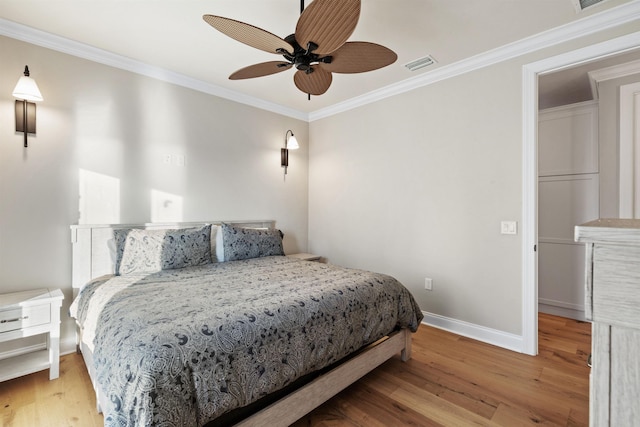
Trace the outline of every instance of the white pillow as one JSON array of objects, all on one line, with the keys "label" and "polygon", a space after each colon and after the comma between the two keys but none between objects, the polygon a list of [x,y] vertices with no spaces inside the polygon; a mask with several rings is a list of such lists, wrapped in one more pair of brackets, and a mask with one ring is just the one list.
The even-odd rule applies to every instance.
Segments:
[{"label": "white pillow", "polygon": [[211,259],[213,263],[222,262],[222,261],[218,254],[219,250],[217,248],[221,245],[222,239],[221,233],[220,226],[211,224]]},{"label": "white pillow", "polygon": [[217,262],[224,262],[224,255],[223,234],[220,226],[214,226],[212,224],[212,234],[215,227],[215,247],[212,251],[212,258],[215,255]]}]

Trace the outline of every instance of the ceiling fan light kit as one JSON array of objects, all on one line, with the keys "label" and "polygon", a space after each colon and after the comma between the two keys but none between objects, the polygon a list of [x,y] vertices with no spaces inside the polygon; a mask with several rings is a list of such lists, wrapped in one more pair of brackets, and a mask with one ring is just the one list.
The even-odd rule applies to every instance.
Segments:
[{"label": "ceiling fan light kit", "polygon": [[283,39],[267,31],[246,23],[228,18],[208,14],[203,16],[204,21],[226,35],[240,42],[261,50],[283,56],[284,60],[264,62],[248,66],[236,71],[228,77],[232,80],[236,80],[260,77],[278,73],[295,67],[294,83],[299,90],[311,96],[324,94],[329,88],[332,82],[332,73],[360,73],[382,68],[396,61],[398,56],[391,50],[378,44],[367,42],[347,42],[359,20],[361,0],[315,0],[305,9],[303,0],[301,0],[301,13],[294,33]]}]

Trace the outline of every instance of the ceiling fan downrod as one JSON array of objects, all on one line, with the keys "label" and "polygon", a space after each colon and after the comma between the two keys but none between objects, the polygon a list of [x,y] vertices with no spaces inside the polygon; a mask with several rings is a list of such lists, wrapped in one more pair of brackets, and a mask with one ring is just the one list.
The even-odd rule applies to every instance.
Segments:
[{"label": "ceiling fan downrod", "polygon": [[[329,56],[321,57],[312,54],[313,50],[317,49],[319,45],[309,40],[307,47],[304,57],[309,58],[313,55],[313,61],[325,63],[331,63],[333,57]],[[313,72],[313,68],[309,65],[312,60],[307,60],[306,68],[295,66],[299,69],[303,68],[306,74]],[[300,14],[304,13],[305,5],[304,0],[300,0]],[[311,94],[307,92],[308,100],[309,102],[311,99]],[[296,62],[293,59],[292,62]],[[294,40],[295,43],[295,37]]]}]

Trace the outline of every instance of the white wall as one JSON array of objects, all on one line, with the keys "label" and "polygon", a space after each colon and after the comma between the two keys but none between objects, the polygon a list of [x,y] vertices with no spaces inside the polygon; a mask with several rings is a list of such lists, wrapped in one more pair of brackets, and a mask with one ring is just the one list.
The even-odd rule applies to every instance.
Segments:
[{"label": "white wall", "polygon": [[[508,74],[508,68],[498,66],[463,75],[310,124],[310,250],[328,257],[330,262],[389,273],[403,282],[415,295],[422,310],[514,333],[520,333],[520,258],[520,237],[500,235],[500,220],[519,220],[521,200],[521,145],[517,136],[520,129],[520,99],[510,95],[519,91],[519,75]],[[433,292],[424,291],[424,277],[434,278]],[[500,315],[487,314],[487,307],[500,307]]]},{"label": "white wall", "polygon": [[[500,221],[517,220],[521,226],[523,200],[522,69],[523,65],[637,30],[637,23],[598,33],[442,81],[331,117],[312,122],[310,126],[310,251],[327,257],[330,262],[380,271],[397,277],[413,292],[424,311],[466,325],[489,329],[510,337],[522,335],[522,233],[515,236],[500,235]],[[434,278],[433,292],[424,290],[424,277]]]},{"label": "white wall", "polygon": [[[106,181],[119,185],[120,200],[108,200],[119,205],[119,223],[151,222],[151,191],[155,190],[182,198],[182,221],[249,219],[274,219],[285,234],[285,252],[307,251],[308,209],[308,123],[300,121],[7,38],[0,37],[0,209],[0,293],[46,287],[62,289],[65,294],[63,309],[63,340],[68,351],[74,338],[73,322],[66,315],[71,299],[71,249],[69,225],[79,221],[79,175],[80,169],[104,176]],[[29,137],[29,148],[22,148],[22,134],[15,133],[12,91],[26,64],[30,66],[32,77],[37,81],[45,101],[37,105],[37,135]],[[280,164],[280,152],[287,128],[293,130],[301,146],[300,150],[292,151],[286,182]],[[183,155],[185,166],[178,164]]]}]

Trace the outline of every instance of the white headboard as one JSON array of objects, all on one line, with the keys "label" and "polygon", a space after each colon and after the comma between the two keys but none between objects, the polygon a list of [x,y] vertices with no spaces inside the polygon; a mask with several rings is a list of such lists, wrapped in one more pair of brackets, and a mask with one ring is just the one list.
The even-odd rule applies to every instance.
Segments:
[{"label": "white headboard", "polygon": [[243,227],[258,228],[275,228],[275,220],[263,220],[261,221],[217,221],[173,223],[160,223],[93,225],[71,225],[72,259],[72,285],[74,293],[92,279],[107,274],[114,274],[114,266],[106,243],[113,238],[113,230],[118,229],[134,228],[147,229],[172,229],[202,226],[208,224],[214,224],[218,225],[223,222]]}]

